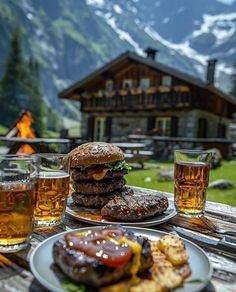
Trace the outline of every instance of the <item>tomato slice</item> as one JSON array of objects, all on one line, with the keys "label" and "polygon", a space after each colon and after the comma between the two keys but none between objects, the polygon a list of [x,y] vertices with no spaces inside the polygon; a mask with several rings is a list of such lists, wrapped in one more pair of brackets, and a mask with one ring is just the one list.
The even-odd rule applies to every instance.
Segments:
[{"label": "tomato slice", "polygon": [[79,236],[79,234],[74,233],[70,233],[65,235],[65,240],[68,248],[78,250],[85,253],[87,255],[98,259],[106,265],[112,267],[119,267],[125,265],[130,259],[133,253],[131,248],[126,244],[120,244],[113,240],[112,239],[123,236],[122,231],[113,229],[108,230],[96,231],[86,235]]}]

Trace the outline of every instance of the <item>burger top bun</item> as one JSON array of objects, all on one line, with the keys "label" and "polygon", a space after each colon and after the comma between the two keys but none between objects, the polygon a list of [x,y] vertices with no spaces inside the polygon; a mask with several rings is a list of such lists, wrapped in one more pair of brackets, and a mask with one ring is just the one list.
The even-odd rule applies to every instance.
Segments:
[{"label": "burger top bun", "polygon": [[81,145],[74,149],[69,153],[68,154],[66,158],[67,163],[70,165],[70,168],[74,168],[85,165],[94,164],[103,164],[117,161],[121,161],[124,160],[124,154],[122,150],[116,146],[112,144],[103,142],[89,142],[91,143],[86,143]]}]

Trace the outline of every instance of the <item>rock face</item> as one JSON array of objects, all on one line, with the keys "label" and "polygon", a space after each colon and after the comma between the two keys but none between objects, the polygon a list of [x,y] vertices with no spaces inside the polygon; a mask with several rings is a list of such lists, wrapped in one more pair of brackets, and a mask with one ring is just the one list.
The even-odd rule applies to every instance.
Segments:
[{"label": "rock face", "polygon": [[221,166],[222,156],[220,150],[216,148],[211,148],[213,149],[208,149],[207,151],[212,153],[211,168],[212,169],[214,169],[220,166]]},{"label": "rock face", "polygon": [[174,179],[174,169],[161,169],[161,167],[157,175],[157,180],[160,181],[173,181]]},{"label": "rock face", "polygon": [[218,180],[216,180],[210,183],[208,187],[208,188],[223,189],[228,189],[233,187],[233,186],[232,182],[228,181],[229,180],[220,179]]}]

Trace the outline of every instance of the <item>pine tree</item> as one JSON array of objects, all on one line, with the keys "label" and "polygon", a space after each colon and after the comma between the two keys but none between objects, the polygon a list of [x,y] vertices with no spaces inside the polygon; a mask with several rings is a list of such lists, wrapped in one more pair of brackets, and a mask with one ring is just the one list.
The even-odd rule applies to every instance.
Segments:
[{"label": "pine tree", "polygon": [[25,103],[26,95],[25,81],[26,75],[26,71],[24,59],[22,53],[22,35],[20,29],[16,28],[13,33],[8,57],[6,62],[5,71],[2,79],[1,86],[1,108],[0,123],[6,126],[11,126],[16,119],[19,114],[20,103]]},{"label": "pine tree", "polygon": [[45,107],[44,100],[41,88],[40,76],[39,71],[39,66],[37,61],[32,59],[30,59],[29,64],[29,70],[31,75],[30,75],[31,101],[29,105],[29,109],[32,113],[34,122],[33,123],[33,128],[35,129],[39,136],[42,136],[44,132],[45,128],[45,123],[44,119],[45,113]]},{"label": "pine tree", "polygon": [[41,89],[38,63],[32,59],[28,61],[23,57],[22,46],[22,35],[20,29],[16,28],[13,32],[8,57],[6,62],[5,71],[1,82],[0,95],[1,112],[0,119],[0,123],[6,126],[12,126],[22,111],[30,111],[33,115],[34,122],[33,127],[40,136],[42,136],[44,129],[44,101]]}]

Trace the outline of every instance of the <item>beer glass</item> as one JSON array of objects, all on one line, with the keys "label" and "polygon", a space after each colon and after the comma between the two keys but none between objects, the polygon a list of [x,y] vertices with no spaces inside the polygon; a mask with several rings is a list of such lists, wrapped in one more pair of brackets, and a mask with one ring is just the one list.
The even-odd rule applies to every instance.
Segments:
[{"label": "beer glass", "polygon": [[64,215],[66,206],[67,198],[69,191],[69,174],[63,165],[64,154],[55,154],[51,153],[49,154],[35,154],[40,160],[40,166],[39,179],[36,188],[36,204],[34,212],[34,226],[38,227],[42,227],[53,226],[60,224],[63,220]]},{"label": "beer glass", "polygon": [[38,158],[26,155],[0,155],[0,252],[15,252],[20,250],[26,248],[32,232],[34,206],[35,200],[35,187],[38,177]]},{"label": "beer glass", "polygon": [[174,185],[174,201],[177,212],[178,211],[179,215],[188,216],[200,217],[204,214],[206,198],[206,190],[208,186],[209,179],[210,165],[212,155],[210,152],[197,150],[175,150]]}]

